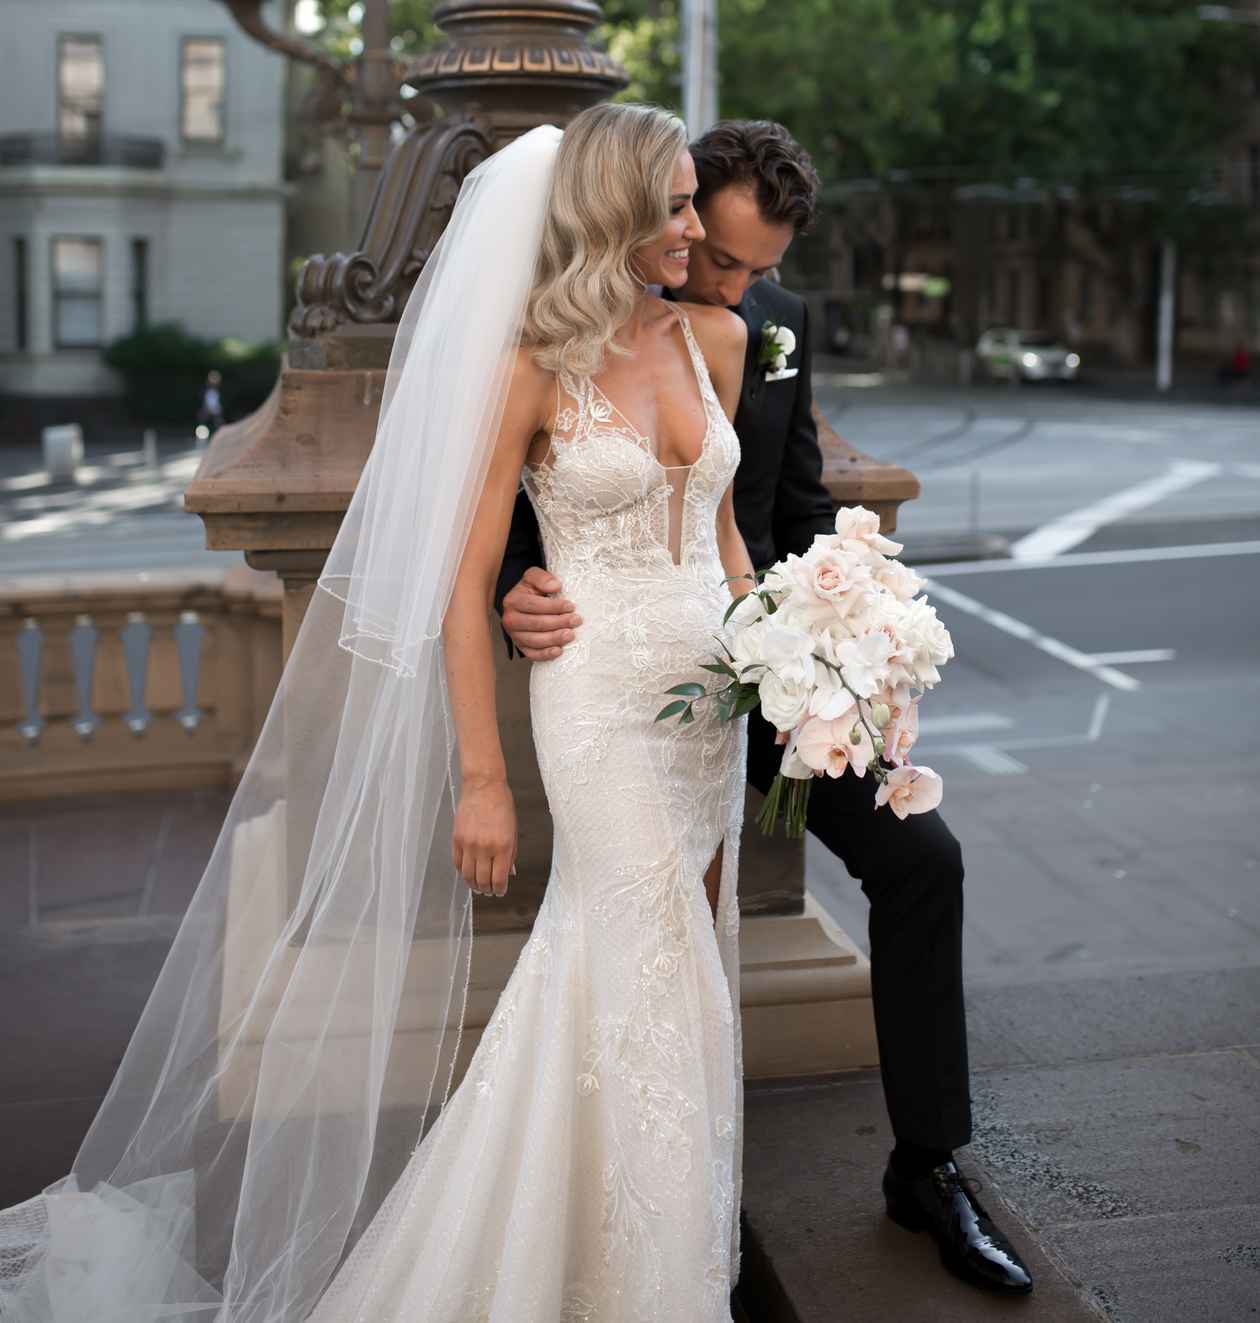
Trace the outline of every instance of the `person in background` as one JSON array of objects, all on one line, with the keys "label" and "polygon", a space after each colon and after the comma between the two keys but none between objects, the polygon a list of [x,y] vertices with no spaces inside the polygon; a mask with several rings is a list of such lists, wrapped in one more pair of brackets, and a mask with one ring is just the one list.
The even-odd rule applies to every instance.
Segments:
[{"label": "person in background", "polygon": [[216,370],[210,370],[207,375],[197,416],[197,431],[198,439],[208,438],[223,425],[224,419],[221,398],[221,374]]}]

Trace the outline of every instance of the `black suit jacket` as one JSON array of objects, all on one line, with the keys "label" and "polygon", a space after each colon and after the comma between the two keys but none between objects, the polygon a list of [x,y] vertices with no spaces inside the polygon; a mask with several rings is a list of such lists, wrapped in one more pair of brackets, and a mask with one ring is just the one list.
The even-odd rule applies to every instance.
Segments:
[{"label": "black suit jacket", "polygon": [[[742,448],[734,483],[735,516],[755,568],[762,569],[791,552],[804,553],[818,532],[834,532],[834,505],[821,479],[822,459],[813,413],[807,306],[802,299],[769,280],[752,285],[735,311],[748,325],[748,345],[741,396],[733,424]],[[544,564],[538,525],[524,489],[518,492],[495,595],[495,609],[501,612],[503,598],[530,566]],[[758,364],[762,327],[767,320],[790,328],[798,344],[788,363],[798,374],[783,381],[766,382],[764,367]]]}]

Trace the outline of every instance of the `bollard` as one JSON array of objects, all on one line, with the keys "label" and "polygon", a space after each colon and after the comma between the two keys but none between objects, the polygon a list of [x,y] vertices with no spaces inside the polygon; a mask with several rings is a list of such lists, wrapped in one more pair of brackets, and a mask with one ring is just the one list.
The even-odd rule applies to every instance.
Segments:
[{"label": "bollard", "polygon": [[52,481],[75,481],[78,465],[83,461],[83,440],[81,427],[77,424],[65,424],[45,427],[41,433],[44,467]]}]

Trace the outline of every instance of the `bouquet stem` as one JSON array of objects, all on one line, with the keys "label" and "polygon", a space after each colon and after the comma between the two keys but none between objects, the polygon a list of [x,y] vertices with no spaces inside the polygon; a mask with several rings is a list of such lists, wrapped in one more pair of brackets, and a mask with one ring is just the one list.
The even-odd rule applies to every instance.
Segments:
[{"label": "bouquet stem", "polygon": [[781,812],[783,817],[785,833],[789,838],[801,838],[805,832],[809,793],[812,779],[789,778],[777,773],[758,817],[758,824],[766,834],[772,834]]}]

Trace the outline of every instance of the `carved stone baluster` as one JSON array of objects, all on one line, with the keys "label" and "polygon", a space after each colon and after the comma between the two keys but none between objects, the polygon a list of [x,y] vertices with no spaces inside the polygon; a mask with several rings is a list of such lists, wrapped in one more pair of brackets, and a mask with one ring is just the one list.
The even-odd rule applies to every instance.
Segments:
[{"label": "carved stone baluster", "polygon": [[68,636],[79,711],[72,724],[75,732],[84,741],[91,739],[100,724],[100,719],[93,710],[93,680],[97,646],[99,634],[90,615],[82,614],[76,617],[76,621]]},{"label": "carved stone baluster", "polygon": [[145,705],[145,695],[152,628],[146,621],[143,611],[128,612],[126,627],[119,633],[124,651],[124,661],[127,674],[130,698],[130,708],[124,718],[128,728],[136,736],[142,735],[150,724],[151,716]]},{"label": "carved stone baluster", "polygon": [[204,631],[200,616],[196,611],[182,611],[173,631],[178,650],[183,700],[183,705],[177,714],[177,720],[190,734],[199,726],[203,715],[196,703],[200,679],[201,647]]},{"label": "carved stone baluster", "polygon": [[21,681],[22,699],[25,717],[18,725],[18,732],[29,744],[38,743],[44,724],[40,709],[41,668],[43,645],[43,633],[36,619],[28,617],[23,622],[16,639]]}]

